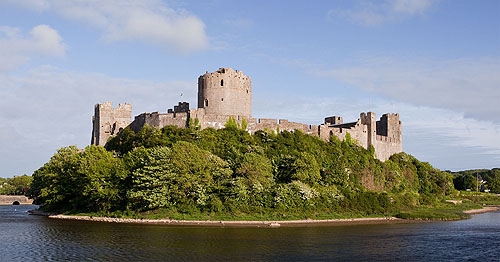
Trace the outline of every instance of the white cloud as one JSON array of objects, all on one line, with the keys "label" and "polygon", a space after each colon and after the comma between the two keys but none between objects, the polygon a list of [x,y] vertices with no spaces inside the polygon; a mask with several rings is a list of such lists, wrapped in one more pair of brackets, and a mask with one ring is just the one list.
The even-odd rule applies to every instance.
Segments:
[{"label": "white cloud", "polygon": [[408,14],[411,15],[424,13],[427,10],[434,4],[438,1],[435,0],[393,0],[389,2],[389,7],[396,13]]},{"label": "white cloud", "polygon": [[62,37],[58,33],[58,32],[47,25],[38,25],[32,29],[31,34],[33,40],[36,44],[32,46],[34,50],[46,55],[64,56],[65,52],[65,47],[62,41]]},{"label": "white cloud", "polygon": [[25,63],[33,56],[37,56],[41,55],[46,56],[57,56],[61,57],[65,55],[66,48],[61,37],[56,30],[47,25],[38,25],[31,30],[28,35],[23,35],[18,28],[3,26],[0,27],[0,62],[0,72],[12,70]]},{"label": "white cloud", "polygon": [[320,75],[332,77],[338,81],[349,84],[351,86],[380,95],[387,98],[422,106],[428,106],[436,108],[444,108],[464,113],[465,117],[500,123],[500,109],[498,105],[500,98],[500,60],[491,58],[461,59],[442,61],[423,59],[372,58],[359,61],[357,65],[346,67],[342,67],[316,72]]},{"label": "white cloud", "polygon": [[170,48],[179,52],[190,52],[207,48],[209,44],[205,31],[205,25],[199,18],[182,10],[175,10],[166,6],[161,0],[146,0],[142,1],[128,0],[100,0],[78,1],[56,0],[29,0],[25,1],[10,1],[10,3],[42,12],[54,12],[70,20],[74,20],[99,29],[103,32],[102,38],[107,41],[140,41]]},{"label": "white cloud", "polygon": [[20,76],[8,74],[0,75],[0,146],[0,164],[2,168],[0,176],[11,176],[25,173],[29,174],[46,162],[55,151],[62,146],[76,145],[83,148],[90,143],[90,139],[92,126],[91,122],[94,104],[113,100],[115,108],[120,103],[127,102],[133,104],[133,114],[156,111],[165,112],[168,108],[172,108],[180,99],[180,93],[183,92],[183,99],[195,103],[196,82],[175,81],[163,82],[133,80],[109,77],[104,74],[71,72],[48,66],[43,66],[30,71]]},{"label": "white cloud", "polygon": [[347,20],[352,23],[367,26],[374,26],[386,23],[397,21],[408,18],[415,15],[422,15],[440,0],[387,0],[385,1],[365,1],[359,2],[355,8],[351,9],[335,9],[329,10],[328,14],[329,18],[339,17]]}]

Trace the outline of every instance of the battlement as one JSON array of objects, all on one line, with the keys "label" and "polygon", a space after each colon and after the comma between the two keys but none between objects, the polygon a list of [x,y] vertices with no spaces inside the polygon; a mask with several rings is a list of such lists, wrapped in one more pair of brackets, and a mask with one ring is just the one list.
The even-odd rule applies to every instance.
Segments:
[{"label": "battlement", "polygon": [[399,119],[399,114],[397,113],[392,113],[390,114],[388,113],[381,116],[380,120],[376,122],[376,131],[377,135],[383,136],[389,138],[391,142],[392,141],[401,141],[402,139],[401,121]]},{"label": "battlement", "polygon": [[116,112],[119,111],[132,111],[132,105],[128,103],[122,104],[118,104],[118,106],[117,108],[113,108],[112,106],[112,102],[108,101],[100,104],[96,104],[95,107],[96,109],[103,110],[112,110]]},{"label": "battlement", "polygon": [[[221,77],[230,78],[236,78],[244,80],[250,80],[250,77],[247,76],[243,74],[243,72],[239,70],[235,70],[231,68],[219,68],[217,71],[210,73],[207,70],[205,74],[200,76],[199,79],[202,78],[223,78]],[[230,86],[233,88],[242,88],[239,86]],[[222,88],[225,85],[221,85]]]},{"label": "battlement", "polygon": [[395,119],[399,120],[399,113],[385,113],[387,114],[383,114],[381,117],[381,119]]},{"label": "battlement", "polygon": [[329,117],[326,117],[324,120],[324,124],[327,125],[335,125],[342,124],[343,122],[343,118],[339,116],[333,116]]},{"label": "battlement", "polygon": [[189,112],[190,108],[189,107],[189,103],[185,102],[178,102],[178,105],[174,106],[174,109],[168,109],[167,112],[170,113],[176,113],[185,112]]}]

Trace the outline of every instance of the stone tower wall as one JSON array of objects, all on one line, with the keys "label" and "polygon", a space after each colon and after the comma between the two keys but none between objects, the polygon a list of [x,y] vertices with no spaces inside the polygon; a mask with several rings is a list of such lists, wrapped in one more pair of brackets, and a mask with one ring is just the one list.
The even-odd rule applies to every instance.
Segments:
[{"label": "stone tower wall", "polygon": [[377,158],[383,161],[387,160],[392,154],[401,152],[403,151],[402,144],[402,127],[401,122],[399,119],[399,114],[395,113],[396,114],[384,114],[376,124],[377,126],[377,133],[376,140],[374,146]]},{"label": "stone tower wall", "polygon": [[362,124],[367,126],[367,145],[373,145],[376,139],[377,132],[376,127],[376,114],[373,112],[369,112],[365,113],[361,113],[360,115],[360,119],[361,123]]},{"label": "stone tower wall", "polygon": [[376,140],[374,146],[376,158],[382,161],[386,161],[392,155],[403,151],[402,145],[402,141],[392,138],[384,136],[381,136],[377,135]]},{"label": "stone tower wall", "polygon": [[399,119],[399,114],[395,113],[396,114],[384,114],[376,124],[377,128],[377,135],[386,136],[393,139],[400,140],[402,136],[401,123]]},{"label": "stone tower wall", "polygon": [[237,71],[230,68],[222,68],[212,73],[206,73],[198,78],[198,108],[204,108],[204,114],[207,115],[229,116],[242,117],[248,119],[252,117],[251,108],[251,81],[250,77],[244,75],[241,71]]},{"label": "stone tower wall", "polygon": [[104,146],[106,143],[109,137],[116,134],[121,130],[126,127],[131,123],[132,109],[132,105],[127,103],[123,104],[119,104],[117,108],[112,108],[112,102],[103,102],[105,103],[95,105],[95,110],[93,118],[93,128],[92,135],[91,144]]}]

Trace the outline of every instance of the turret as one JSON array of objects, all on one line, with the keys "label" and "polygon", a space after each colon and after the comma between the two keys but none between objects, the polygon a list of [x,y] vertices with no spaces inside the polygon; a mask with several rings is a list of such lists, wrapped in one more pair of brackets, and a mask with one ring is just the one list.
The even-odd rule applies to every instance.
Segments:
[{"label": "turret", "polygon": [[116,134],[131,123],[132,105],[127,103],[123,104],[119,104],[117,108],[112,108],[112,102],[103,102],[105,103],[95,105],[95,112],[93,118],[93,128],[92,133],[91,144],[104,146],[109,138],[111,136]]},{"label": "turret", "polygon": [[368,112],[366,113],[361,113],[360,116],[361,124],[367,125],[367,139],[368,137],[367,144],[368,146],[376,144],[375,143],[377,133],[376,124],[376,113],[374,112]]},{"label": "turret", "polygon": [[215,72],[211,73],[208,72],[198,78],[198,108],[204,108],[205,114],[210,115],[235,116],[243,117],[247,119],[251,118],[251,80],[249,76],[244,75],[242,71],[238,71],[230,68],[221,68]]},{"label": "turret", "polygon": [[402,133],[401,122],[399,119],[399,114],[397,113],[393,113],[389,114],[389,113],[381,116],[380,121],[377,121],[377,134],[383,136],[387,136],[387,137],[397,141],[401,141],[402,139]]}]

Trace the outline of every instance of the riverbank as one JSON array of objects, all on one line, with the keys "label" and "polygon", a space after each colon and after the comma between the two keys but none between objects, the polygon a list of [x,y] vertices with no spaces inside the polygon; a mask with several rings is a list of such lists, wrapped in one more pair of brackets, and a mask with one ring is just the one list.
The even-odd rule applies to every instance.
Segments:
[{"label": "riverbank", "polygon": [[[54,219],[71,220],[88,221],[113,223],[145,224],[179,226],[198,226],[221,227],[283,227],[306,226],[321,226],[344,225],[378,224],[391,223],[412,223],[437,220],[447,220],[445,219],[410,219],[394,217],[351,218],[337,219],[316,219],[294,220],[233,220],[188,220],[166,219],[130,218],[122,218],[95,216],[79,215],[66,215],[54,213],[49,213],[39,210],[32,210],[28,212],[33,215],[45,216]],[[488,206],[480,209],[475,209],[463,211],[464,215],[471,215],[489,212],[494,212],[499,210],[499,206]],[[452,221],[457,219],[448,219]]]},{"label": "riverbank", "polygon": [[222,227],[276,227],[311,226],[334,225],[341,225],[354,224],[358,225],[363,224],[375,224],[408,222],[408,220],[392,217],[364,218],[336,219],[312,220],[313,219],[301,220],[266,221],[233,221],[189,220],[157,219],[144,219],[122,218],[102,217],[84,216],[58,215],[50,214],[49,213],[48,218],[69,220],[92,221],[98,222],[119,223],[145,224],[180,226],[199,226]]},{"label": "riverbank", "polygon": [[463,213],[471,215],[485,213],[490,212],[494,212],[499,210],[500,208],[500,206],[487,206],[480,209],[475,209],[463,211]]}]

